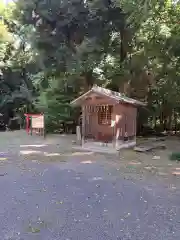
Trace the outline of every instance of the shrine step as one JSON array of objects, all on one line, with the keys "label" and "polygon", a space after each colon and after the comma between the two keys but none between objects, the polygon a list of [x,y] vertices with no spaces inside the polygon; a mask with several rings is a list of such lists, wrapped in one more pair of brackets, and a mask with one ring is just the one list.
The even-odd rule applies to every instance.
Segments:
[{"label": "shrine step", "polygon": [[113,154],[119,152],[114,148],[110,148],[102,146],[103,147],[95,146],[76,146],[72,148],[84,151],[88,151],[102,153],[106,153]]}]

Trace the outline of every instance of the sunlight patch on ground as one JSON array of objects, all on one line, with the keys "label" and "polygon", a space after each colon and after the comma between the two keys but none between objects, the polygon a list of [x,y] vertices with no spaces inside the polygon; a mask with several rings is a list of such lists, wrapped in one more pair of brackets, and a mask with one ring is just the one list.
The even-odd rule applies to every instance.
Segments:
[{"label": "sunlight patch on ground", "polygon": [[76,152],[72,153],[73,152],[69,153],[60,153],[60,156],[67,157],[79,156],[92,155],[95,153],[91,152]]},{"label": "sunlight patch on ground", "polygon": [[20,151],[20,154],[23,155],[37,154],[41,154],[43,152],[39,151],[30,150],[26,150],[24,151]]},{"label": "sunlight patch on ground", "polygon": [[44,155],[49,157],[54,156],[60,156],[62,154],[56,153],[50,153],[44,152]]},{"label": "sunlight patch on ground", "polygon": [[92,161],[84,161],[80,162],[83,164],[92,164]]},{"label": "sunlight patch on ground", "polygon": [[155,169],[157,168],[153,166],[145,166],[147,167],[143,167],[148,170]]},{"label": "sunlight patch on ground", "polygon": [[92,180],[93,181],[103,180],[103,178],[101,177],[93,177]]},{"label": "sunlight patch on ground", "polygon": [[143,163],[139,162],[132,161],[128,163],[131,165],[141,165]]},{"label": "sunlight patch on ground", "polygon": [[75,156],[80,156],[83,155],[81,156],[86,155],[93,155],[95,153],[91,152],[75,152],[70,155]]},{"label": "sunlight patch on ground", "polygon": [[176,168],[175,169],[172,173],[173,175],[177,176],[178,175],[179,177],[180,173],[180,168],[178,167]]},{"label": "sunlight patch on ground", "polygon": [[172,171],[172,174],[177,176],[178,175],[179,177],[180,173],[180,172],[178,172],[174,171],[173,173]]},{"label": "sunlight patch on ground", "polygon": [[6,158],[4,158],[0,157],[0,161],[4,161],[8,159]]},{"label": "sunlight patch on ground", "polygon": [[35,147],[39,148],[47,146],[47,145],[42,144],[44,145],[37,144],[39,145],[20,145],[21,148],[31,147]]}]

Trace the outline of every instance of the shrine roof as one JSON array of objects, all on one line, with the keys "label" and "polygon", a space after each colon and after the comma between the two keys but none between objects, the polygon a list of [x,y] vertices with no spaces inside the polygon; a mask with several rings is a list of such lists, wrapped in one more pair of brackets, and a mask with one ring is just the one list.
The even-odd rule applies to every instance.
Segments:
[{"label": "shrine roof", "polygon": [[72,101],[71,104],[76,106],[81,105],[84,100],[91,94],[93,93],[106,97],[108,97],[118,102],[119,103],[127,103],[136,106],[146,106],[147,104],[145,103],[132,98],[126,97],[124,94],[117,92],[104,88],[98,86],[94,86],[93,88],[88,91],[84,94]]}]

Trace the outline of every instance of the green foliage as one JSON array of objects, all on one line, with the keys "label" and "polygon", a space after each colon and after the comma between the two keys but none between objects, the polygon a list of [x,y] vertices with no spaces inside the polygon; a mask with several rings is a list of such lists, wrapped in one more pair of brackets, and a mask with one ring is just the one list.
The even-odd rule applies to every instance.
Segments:
[{"label": "green foliage", "polygon": [[33,52],[28,50],[30,50],[22,32],[22,25],[21,28],[17,22],[13,18],[13,10],[16,6],[13,4],[6,5],[0,4],[0,58],[0,105],[0,112],[6,115],[9,110],[14,110],[19,108],[26,104],[32,103],[32,95],[33,85],[29,80],[27,72],[29,71],[33,64]]},{"label": "green foliage", "polygon": [[32,25],[35,30],[34,33],[33,44],[38,50],[45,69],[51,71],[66,72],[82,76],[87,80],[87,85],[93,85],[93,78],[87,79],[87,72],[93,71],[95,67],[97,67],[107,54],[110,45],[112,33],[118,31],[124,28],[124,15],[119,7],[115,5],[114,6],[108,1],[99,0],[94,2],[90,1],[73,0],[71,1],[45,1],[40,0],[37,5],[35,0],[28,2],[23,0],[19,0],[17,4],[17,10],[16,15],[23,24],[28,25]]},{"label": "green foliage", "polygon": [[170,155],[170,160],[175,161],[180,161],[180,152],[175,152]]},{"label": "green foliage", "polygon": [[69,1],[25,0],[17,0],[15,5],[11,7],[0,6],[0,13],[3,17],[0,23],[0,68],[3,74],[0,83],[1,94],[0,99],[0,106],[4,106],[11,101],[17,107],[27,103],[35,102],[36,110],[45,112],[49,131],[61,128],[61,124],[72,122],[77,117],[69,105],[72,99],[86,91],[94,84],[102,85],[117,91],[120,91],[132,97],[148,102],[148,110],[139,112],[139,125],[145,124],[157,129],[159,125],[162,130],[177,129],[180,116],[180,83],[179,79],[180,75],[180,28],[179,21],[180,7],[179,3],[169,1],[141,0],[137,1],[131,0],[102,0],[88,1],[74,0]]},{"label": "green foliage", "polygon": [[58,79],[52,78],[48,80],[50,87],[45,90],[42,91],[36,102],[36,106],[39,110],[45,114],[46,130],[49,132],[63,132],[68,125],[73,125],[75,116],[74,109],[70,106],[70,102],[72,101],[75,96],[73,92],[73,89],[64,85],[59,86],[60,79]]}]

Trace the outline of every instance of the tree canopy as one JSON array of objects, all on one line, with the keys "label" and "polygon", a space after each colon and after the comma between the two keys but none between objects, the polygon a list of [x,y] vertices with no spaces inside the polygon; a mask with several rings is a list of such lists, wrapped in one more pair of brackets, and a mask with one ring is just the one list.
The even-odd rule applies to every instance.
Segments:
[{"label": "tree canopy", "polygon": [[[152,0],[148,1],[118,0],[74,0],[68,1],[48,0],[17,0],[13,6],[0,6],[1,19],[0,26],[0,62],[1,74],[0,88],[2,93],[0,103],[5,107],[8,99],[14,102],[13,108],[19,107],[23,104],[31,104],[39,111],[44,111],[47,118],[47,124],[54,130],[64,123],[72,124],[77,116],[69,105],[70,100],[88,90],[94,83],[124,93],[129,96],[148,103],[147,109],[139,112],[139,125],[147,124],[153,128],[158,128],[162,130],[177,130],[178,126],[180,110],[179,105],[180,99],[179,95],[180,83],[179,79],[180,69],[180,48],[179,44],[180,34],[179,18],[180,4],[169,0],[161,1]],[[24,101],[15,101],[19,99]]]}]

